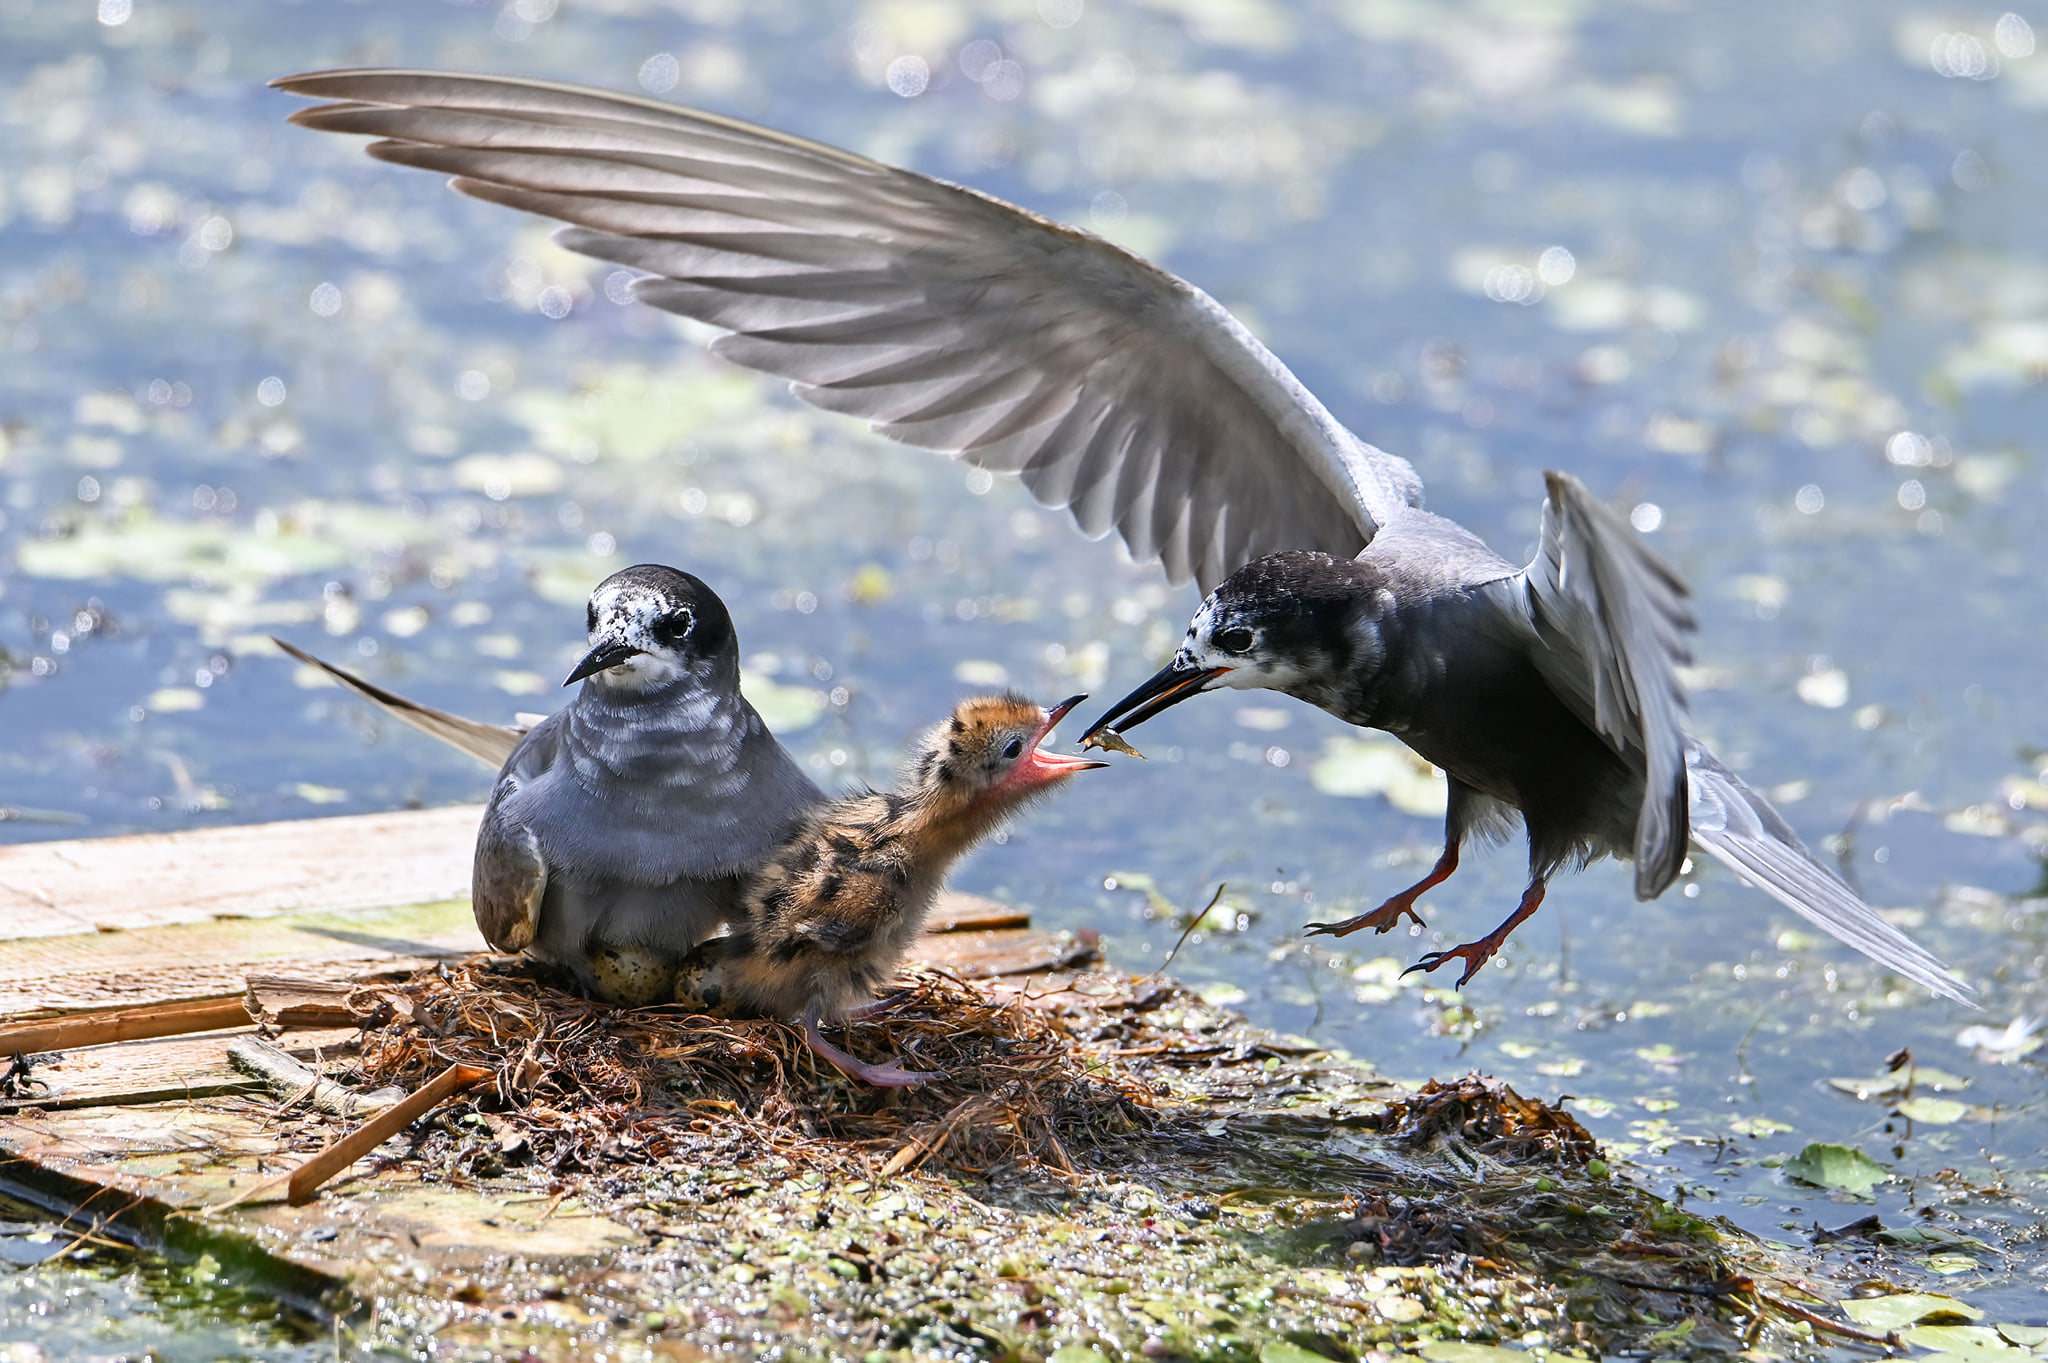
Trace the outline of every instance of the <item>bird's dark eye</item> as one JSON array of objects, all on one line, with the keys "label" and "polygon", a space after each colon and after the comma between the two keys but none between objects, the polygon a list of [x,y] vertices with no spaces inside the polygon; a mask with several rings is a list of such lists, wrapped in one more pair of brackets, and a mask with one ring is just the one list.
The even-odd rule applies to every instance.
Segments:
[{"label": "bird's dark eye", "polygon": [[1014,760],[1021,756],[1024,748],[1024,740],[1020,737],[1013,737],[1003,750],[1003,756],[1005,760]]},{"label": "bird's dark eye", "polygon": [[1228,653],[1237,654],[1245,653],[1251,649],[1255,640],[1254,632],[1249,627],[1235,626],[1220,631],[1213,636],[1212,641],[1217,647]]},{"label": "bird's dark eye", "polygon": [[691,613],[687,611],[676,611],[658,617],[650,624],[650,632],[656,641],[668,648],[679,648],[685,643],[694,622]]}]

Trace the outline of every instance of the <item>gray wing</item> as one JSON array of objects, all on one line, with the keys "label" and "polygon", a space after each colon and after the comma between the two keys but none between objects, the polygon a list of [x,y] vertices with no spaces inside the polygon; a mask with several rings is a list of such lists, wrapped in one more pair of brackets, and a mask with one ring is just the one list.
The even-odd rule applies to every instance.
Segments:
[{"label": "gray wing", "polygon": [[1637,897],[1649,900],[1674,880],[1686,855],[1689,825],[1685,717],[1687,702],[1676,668],[1692,660],[1687,637],[1695,627],[1684,582],[1645,543],[1627,522],[1570,475],[1550,471],[1538,552],[1521,576],[1543,648],[1537,651],[1535,663],[1547,682],[1619,753],[1642,752],[1647,777],[1634,846]]},{"label": "gray wing", "polygon": [[527,731],[525,727],[501,726],[471,720],[416,703],[383,689],[358,676],[307,653],[272,635],[272,642],[290,656],[321,671],[392,716],[490,765],[494,770],[503,766]]},{"label": "gray wing", "polygon": [[1115,529],[1138,561],[1160,559],[1170,579],[1211,587],[1248,559],[1289,547],[1353,556],[1389,518],[1422,499],[1412,467],[1356,439],[1222,307],[1191,285],[1102,240],[966,189],[752,125],[654,101],[536,81],[416,71],[352,70],[292,76],[273,83],[297,95],[343,101],[300,111],[292,121],[315,129],[374,135],[373,156],[453,175],[458,191],[573,224],[558,239],[570,249],[652,273],[635,287],[640,299],[725,330],[713,349],[733,362],[787,378],[803,400],[865,419],[881,434],[1019,477],[1043,504],[1067,508],[1091,538]]},{"label": "gray wing", "polygon": [[1975,1005],[1971,988],[1947,971],[1943,963],[1879,916],[1838,877],[1814,858],[1772,806],[1719,762],[1712,753],[1696,742],[1690,744],[1691,834],[1696,843],[1791,910],[1901,976],[1947,998]]},{"label": "gray wing", "polygon": [[478,833],[473,862],[472,899],[474,918],[486,941],[498,951],[519,952],[534,943],[549,873],[539,842],[531,829],[507,817],[503,797],[517,790],[520,777],[508,769],[494,791]]}]

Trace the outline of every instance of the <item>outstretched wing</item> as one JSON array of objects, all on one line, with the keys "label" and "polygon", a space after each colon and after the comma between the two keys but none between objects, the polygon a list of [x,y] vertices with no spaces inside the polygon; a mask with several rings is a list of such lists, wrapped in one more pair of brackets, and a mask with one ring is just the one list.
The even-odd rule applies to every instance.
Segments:
[{"label": "outstretched wing", "polygon": [[787,378],[803,400],[865,419],[881,434],[1018,476],[1043,504],[1067,508],[1091,538],[1116,530],[1137,560],[1159,559],[1174,582],[1195,578],[1205,591],[1247,560],[1286,547],[1353,556],[1388,518],[1421,499],[1414,469],[1355,438],[1223,308],[1193,286],[1100,239],[957,186],[738,121],[653,101],[544,82],[421,71],[354,70],[291,76],[274,84],[297,95],[342,101],[297,112],[292,121],[317,129],[374,135],[373,156],[449,174],[461,192],[573,224],[559,238],[567,248],[651,273],[635,287],[640,299],[725,330],[713,349],[733,362]]},{"label": "outstretched wing", "polygon": [[1974,1005],[1973,991],[1945,969],[1943,963],[1876,914],[1838,877],[1815,859],[1772,806],[1722,765],[1712,753],[1694,741],[1688,753],[1692,795],[1692,840],[1791,910],[1905,978],[1947,998]]},{"label": "outstretched wing", "polygon": [[526,732],[527,728],[489,724],[468,719],[419,704],[385,690],[352,673],[323,661],[272,635],[272,642],[293,658],[315,668],[398,719],[474,757],[495,769],[502,767]]},{"label": "outstretched wing", "polygon": [[1654,898],[1674,880],[1686,855],[1689,821],[1684,718],[1687,702],[1676,669],[1692,659],[1687,637],[1695,627],[1684,582],[1645,543],[1629,524],[1570,475],[1550,471],[1538,552],[1522,576],[1537,630],[1545,646],[1535,657],[1540,673],[1617,752],[1641,752],[1647,769],[1634,851],[1637,897]]}]

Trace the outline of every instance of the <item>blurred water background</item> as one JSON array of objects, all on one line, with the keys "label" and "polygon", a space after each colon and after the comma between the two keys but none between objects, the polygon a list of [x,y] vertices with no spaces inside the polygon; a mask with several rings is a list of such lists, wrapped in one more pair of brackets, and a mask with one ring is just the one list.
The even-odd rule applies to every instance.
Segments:
[{"label": "blurred water background", "polygon": [[[1866,1215],[1955,1233],[1907,1267],[2005,1321],[2048,1313],[2048,1130],[2033,1019],[2048,1011],[2048,650],[2042,377],[2048,374],[2048,54],[2034,50],[2048,10],[1890,0],[1693,4],[1672,0],[888,0],[314,5],[0,2],[0,840],[79,837],[477,800],[485,771],[300,674],[262,639],[275,631],[414,697],[484,719],[557,706],[591,585],[633,561],[674,562],[711,580],[734,609],[755,701],[825,782],[886,781],[905,738],[973,687],[1116,696],[1160,663],[1196,602],[998,480],[886,442],[704,355],[690,327],[623,301],[622,276],[551,246],[546,227],[282,122],[297,102],[263,88],[273,75],[344,63],[449,66],[571,79],[704,105],[960,181],[1110,236],[1192,279],[1238,312],[1355,431],[1417,463],[1431,502],[1518,559],[1532,547],[1546,466],[1612,494],[1697,589],[1696,727],[1863,890],[1984,990],[1982,1014],[1909,993],[1711,865],[1647,906],[1611,864],[1563,881],[1498,963],[1464,992],[1397,972],[1437,940],[1468,940],[1506,914],[1522,881],[1520,846],[1476,860],[1424,903],[1430,934],[1303,943],[1299,925],[1372,906],[1435,857],[1442,788],[1399,749],[1274,695],[1205,699],[1134,734],[1151,759],[1081,781],[963,869],[959,884],[1027,906],[1044,925],[1101,928],[1114,961],[1150,969],[1220,881],[1230,889],[1173,965],[1212,998],[1413,1079],[1477,1067],[1575,1107],[1641,1179],[1776,1239]],[[288,1357],[314,1346],[176,1292],[171,1335],[108,1296],[163,1301],[162,1273],[45,1265],[0,1296],[0,1335],[194,1357]],[[1779,1163],[1813,1140],[1860,1147],[1896,1174],[1869,1206],[1790,1181]],[[1828,1080],[1877,1075],[1900,1046],[1947,1081],[1861,1098]]]}]

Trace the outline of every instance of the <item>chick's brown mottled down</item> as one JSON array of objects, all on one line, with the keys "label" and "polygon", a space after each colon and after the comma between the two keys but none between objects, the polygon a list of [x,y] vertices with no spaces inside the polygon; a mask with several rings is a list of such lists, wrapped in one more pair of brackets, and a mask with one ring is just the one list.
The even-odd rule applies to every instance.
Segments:
[{"label": "chick's brown mottled down", "polygon": [[970,697],[914,747],[894,792],[863,792],[831,802],[815,812],[796,835],[749,878],[742,895],[743,920],[731,935],[708,944],[679,970],[676,1001],[710,1009],[777,1016],[801,1021],[812,1049],[849,1075],[879,1085],[907,1085],[934,1076],[905,1069],[899,1059],[878,1067],[856,1060],[825,1040],[818,1023],[849,1017],[893,974],[920,933],[950,867],[1017,809],[1075,773],[1104,763],[1049,753],[1037,746],[1081,697],[1047,710],[1017,695]]}]

